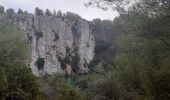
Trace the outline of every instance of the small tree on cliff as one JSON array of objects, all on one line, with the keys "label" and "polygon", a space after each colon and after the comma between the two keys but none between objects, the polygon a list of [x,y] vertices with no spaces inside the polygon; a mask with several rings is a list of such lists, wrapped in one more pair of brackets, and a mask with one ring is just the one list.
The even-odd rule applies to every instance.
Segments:
[{"label": "small tree on cliff", "polygon": [[45,15],[50,16],[52,16],[52,12],[48,9],[46,9]]},{"label": "small tree on cliff", "polygon": [[0,5],[0,13],[4,13],[4,7]]},{"label": "small tree on cliff", "polygon": [[28,14],[28,11],[25,11],[22,13],[27,14]]},{"label": "small tree on cliff", "polygon": [[35,9],[35,15],[39,16],[44,15],[44,14],[43,10],[37,7]]},{"label": "small tree on cliff", "polygon": [[62,12],[59,10],[57,13],[57,17],[61,18],[62,16]]},{"label": "small tree on cliff", "polygon": [[15,13],[14,10],[15,9],[10,8],[6,10],[6,13],[8,17],[10,17]]},{"label": "small tree on cliff", "polygon": [[23,14],[24,13],[23,10],[19,9],[18,10],[18,14]]},{"label": "small tree on cliff", "polygon": [[53,12],[53,16],[57,16],[57,14],[55,10]]}]

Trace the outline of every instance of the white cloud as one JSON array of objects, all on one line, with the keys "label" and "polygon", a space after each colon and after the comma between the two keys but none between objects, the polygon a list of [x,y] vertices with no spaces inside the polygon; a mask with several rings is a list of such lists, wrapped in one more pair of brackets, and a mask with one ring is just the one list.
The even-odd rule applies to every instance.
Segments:
[{"label": "white cloud", "polygon": [[84,2],[89,1],[87,0],[0,0],[0,4],[3,5],[4,5],[8,8],[14,8],[16,11],[19,7],[20,8],[24,10],[28,10],[30,12],[34,12],[34,8],[37,7],[44,9],[44,10],[48,8],[51,10],[59,10],[59,9],[64,12],[69,11],[69,12],[73,12],[78,14],[82,17],[88,20],[91,20],[95,18],[108,19],[113,20],[118,14],[116,12],[112,11],[104,11],[100,9],[96,8],[92,8],[92,7],[87,8],[84,6]]}]

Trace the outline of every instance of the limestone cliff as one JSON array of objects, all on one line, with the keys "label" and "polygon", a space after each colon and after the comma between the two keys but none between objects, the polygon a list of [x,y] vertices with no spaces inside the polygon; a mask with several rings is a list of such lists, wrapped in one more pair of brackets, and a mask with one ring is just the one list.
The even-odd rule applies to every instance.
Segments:
[{"label": "limestone cliff", "polygon": [[88,71],[88,65],[93,58],[94,54],[95,41],[94,38],[93,34],[91,33],[91,29],[89,25],[89,22],[77,16],[74,20],[70,18],[70,19],[66,17],[58,18],[54,16],[45,16],[47,15],[38,16],[31,14],[13,14],[10,18],[14,24],[18,26],[19,28],[25,32],[30,44],[31,50],[31,63],[30,65],[34,74],[38,76],[47,74],[51,75],[54,73],[58,72],[67,68],[67,66],[71,66],[73,72],[80,73],[84,73]]}]

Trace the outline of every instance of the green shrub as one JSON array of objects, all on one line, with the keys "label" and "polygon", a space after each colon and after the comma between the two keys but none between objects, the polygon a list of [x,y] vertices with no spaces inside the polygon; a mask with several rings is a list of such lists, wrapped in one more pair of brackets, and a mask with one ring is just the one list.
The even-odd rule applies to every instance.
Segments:
[{"label": "green shrub", "polygon": [[6,19],[4,19],[0,28],[0,52],[0,99],[3,100],[38,100],[41,96],[40,97],[39,87],[35,77],[33,75],[30,68],[27,68],[29,67],[25,65],[29,60],[29,55],[28,57],[29,51],[29,49],[25,38],[25,34],[18,29],[18,28],[13,25]]}]

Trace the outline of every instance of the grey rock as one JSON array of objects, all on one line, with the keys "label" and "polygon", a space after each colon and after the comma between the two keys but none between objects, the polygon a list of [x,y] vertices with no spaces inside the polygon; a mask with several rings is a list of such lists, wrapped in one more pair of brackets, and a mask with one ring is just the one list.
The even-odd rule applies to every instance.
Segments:
[{"label": "grey rock", "polygon": [[[88,65],[93,58],[94,54],[95,41],[89,25],[89,22],[81,18],[77,18],[76,20],[67,19],[63,18],[58,18],[54,16],[48,16],[44,15],[40,16],[36,16],[32,14],[13,14],[12,19],[11,17],[12,22],[25,32],[30,44],[31,50],[30,49],[31,57],[31,68],[33,72],[36,76],[41,76],[46,74],[51,75],[55,73],[63,71],[66,67],[67,66],[71,66],[72,70],[73,71],[77,73],[84,73],[88,72]],[[37,65],[37,61],[40,57],[43,60],[38,64]],[[43,67],[41,68],[38,67]]]}]

